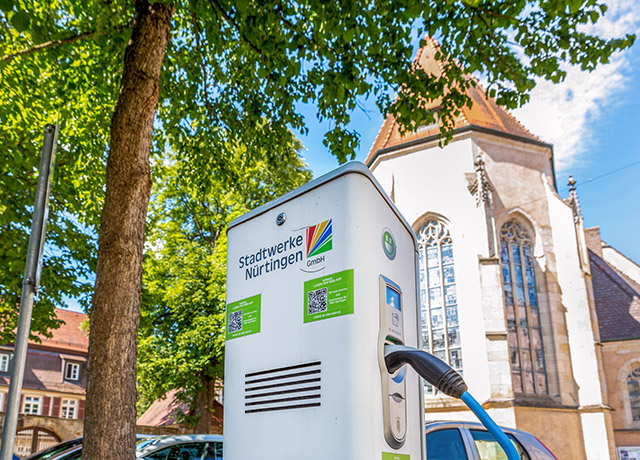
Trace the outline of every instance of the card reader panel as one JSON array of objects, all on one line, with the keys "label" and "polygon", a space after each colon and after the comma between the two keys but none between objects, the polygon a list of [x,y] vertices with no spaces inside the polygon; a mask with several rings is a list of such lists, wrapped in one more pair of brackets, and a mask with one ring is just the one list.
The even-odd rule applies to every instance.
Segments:
[{"label": "card reader panel", "polygon": [[388,373],[384,359],[384,344],[397,344],[404,345],[403,308],[402,301],[402,292],[399,286],[390,279],[380,275],[379,286],[380,332],[378,342],[378,353],[380,369],[382,392],[383,418],[385,439],[390,447],[397,449],[403,446],[406,438],[407,424],[406,393],[406,366],[392,374]]}]

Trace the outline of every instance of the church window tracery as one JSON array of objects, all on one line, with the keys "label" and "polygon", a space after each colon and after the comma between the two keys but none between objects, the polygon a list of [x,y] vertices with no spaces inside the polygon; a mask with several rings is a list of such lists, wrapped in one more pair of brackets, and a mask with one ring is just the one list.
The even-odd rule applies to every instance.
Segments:
[{"label": "church window tracery", "polygon": [[636,367],[628,374],[626,382],[632,418],[633,422],[640,422],[640,367]]},{"label": "church window tracery", "polygon": [[515,393],[526,394],[547,394],[548,390],[544,350],[542,339],[540,316],[533,258],[532,241],[528,233],[520,224],[513,220],[506,223],[502,228],[500,236],[500,256],[508,332],[507,336],[508,340],[513,385]]},{"label": "church window tracery", "polygon": [[[419,280],[420,284],[421,332],[422,348],[446,362],[459,372],[462,372],[462,358],[458,314],[458,306],[452,242],[448,227],[442,222],[431,218],[426,222],[418,233],[419,261],[420,267]],[[427,392],[433,393],[433,389],[430,385],[426,385]]]}]

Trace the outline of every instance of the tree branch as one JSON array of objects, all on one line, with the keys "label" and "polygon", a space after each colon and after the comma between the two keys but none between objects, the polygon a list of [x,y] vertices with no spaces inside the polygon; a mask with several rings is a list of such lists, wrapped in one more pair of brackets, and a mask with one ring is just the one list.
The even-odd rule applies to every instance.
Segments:
[{"label": "tree branch", "polygon": [[261,55],[263,54],[261,49],[260,49],[249,40],[243,33],[240,27],[236,21],[225,11],[217,0],[210,0],[210,3],[217,12],[222,15],[226,22],[230,24],[236,31],[239,35],[242,40],[247,44],[257,53]]},{"label": "tree branch", "polygon": [[95,35],[100,35],[109,32],[118,32],[130,27],[132,24],[126,24],[113,29],[101,32],[97,31],[88,31],[64,38],[55,40],[51,40],[19,51],[2,56],[1,61],[8,62],[17,57],[27,55],[54,47],[75,42],[83,39],[92,37]]},{"label": "tree branch", "polygon": [[200,56],[200,66],[203,78],[203,82],[204,104],[207,109],[207,113],[210,118],[213,111],[212,105],[209,99],[208,90],[208,75],[205,63],[203,59],[204,54],[201,46],[200,39],[200,29],[198,25],[198,18],[195,12],[192,7],[191,12],[191,16],[194,33],[195,38],[196,42],[197,51]]}]

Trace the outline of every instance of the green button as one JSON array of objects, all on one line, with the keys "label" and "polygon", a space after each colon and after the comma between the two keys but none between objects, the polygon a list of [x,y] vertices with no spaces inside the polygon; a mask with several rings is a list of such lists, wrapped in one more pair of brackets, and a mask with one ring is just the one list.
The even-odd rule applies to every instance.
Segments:
[{"label": "green button", "polygon": [[382,238],[382,243],[385,254],[390,260],[394,260],[396,253],[396,244],[393,236],[389,230],[384,230]]}]

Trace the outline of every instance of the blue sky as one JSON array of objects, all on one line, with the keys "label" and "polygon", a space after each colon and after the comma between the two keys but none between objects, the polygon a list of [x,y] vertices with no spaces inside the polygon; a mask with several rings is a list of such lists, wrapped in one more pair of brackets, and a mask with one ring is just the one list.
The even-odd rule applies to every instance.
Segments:
[{"label": "blue sky", "polygon": [[[564,82],[556,85],[541,81],[535,88],[527,105],[511,112],[532,132],[554,146],[558,186],[562,198],[568,195],[567,178],[572,174],[576,180],[584,220],[587,227],[599,226],[603,240],[640,264],[640,186],[640,69],[640,3],[636,0],[609,0],[607,13],[590,31],[606,37],[618,37],[630,32],[639,36],[634,46],[612,58],[611,62],[589,73],[567,66],[567,77]],[[307,136],[299,136],[307,149],[303,154],[316,178],[338,166],[338,162],[322,144],[322,136],[331,127],[326,123],[318,123],[312,105],[301,108],[309,129]],[[354,113],[351,128],[356,130],[361,137],[356,159],[363,162],[383,121],[373,101],[362,101],[368,112],[359,111]]]}]

